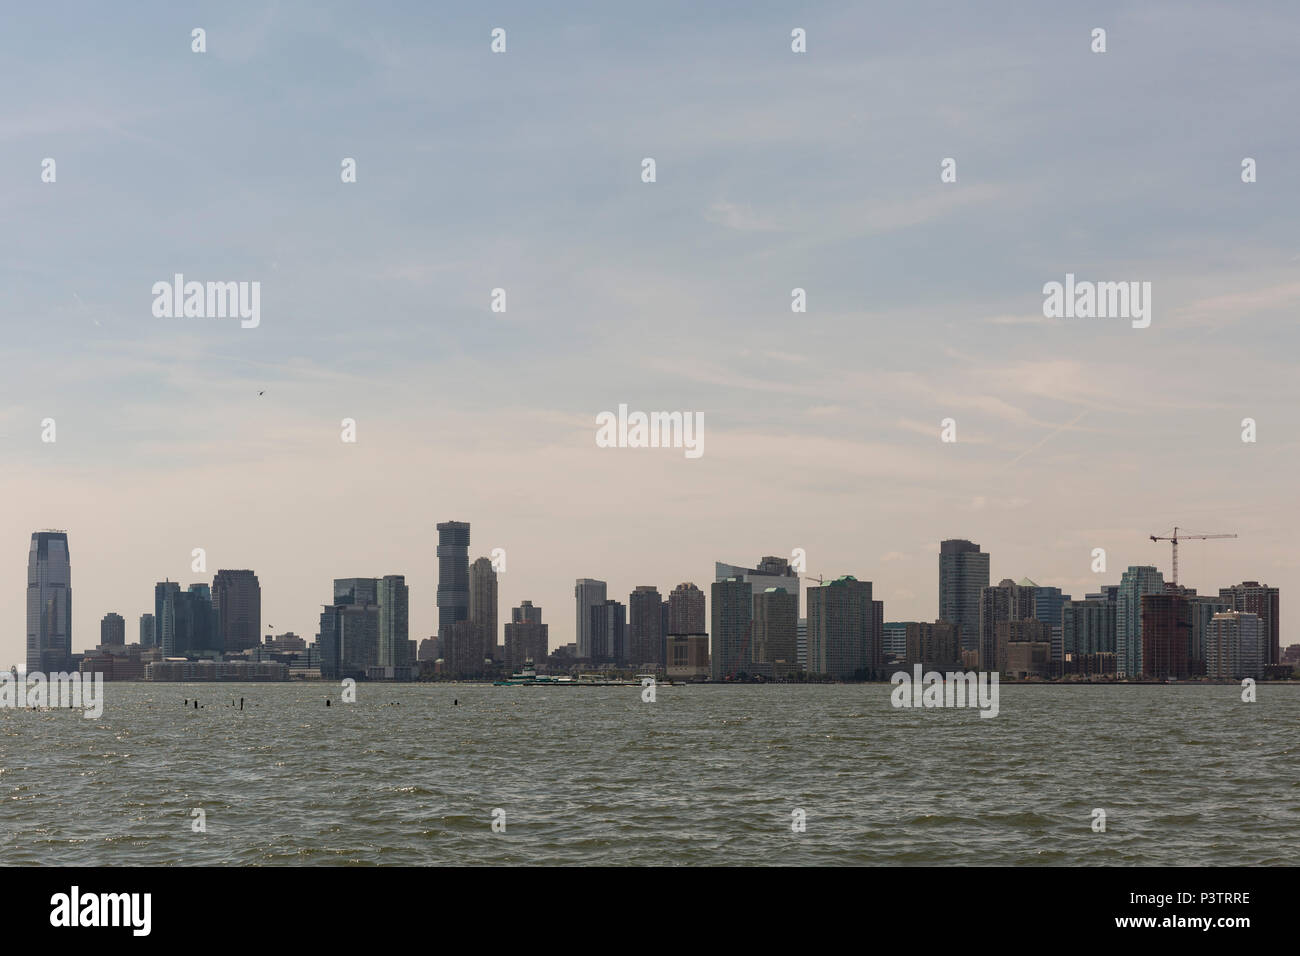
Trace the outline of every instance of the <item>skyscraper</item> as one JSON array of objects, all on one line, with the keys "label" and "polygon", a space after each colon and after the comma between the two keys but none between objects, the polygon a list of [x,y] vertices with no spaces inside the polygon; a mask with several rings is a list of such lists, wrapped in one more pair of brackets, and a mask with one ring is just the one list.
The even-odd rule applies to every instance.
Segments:
[{"label": "skyscraper", "polygon": [[980,607],[982,590],[989,586],[989,554],[981,552],[979,545],[964,539],[942,540],[939,561],[939,620],[958,625],[962,650],[980,650]]},{"label": "skyscraper", "polygon": [[439,539],[437,554],[439,569],[438,587],[436,600],[440,633],[446,625],[469,620],[469,573],[468,550],[470,539],[470,526],[468,522],[450,521],[437,524]]},{"label": "skyscraper", "polygon": [[883,668],[881,636],[875,632],[876,611],[873,607],[872,584],[847,575],[818,587],[808,589],[808,671],[838,679],[864,678]]},{"label": "skyscraper", "polygon": [[706,602],[704,593],[692,583],[686,582],[678,585],[669,595],[669,635],[690,635],[707,633]]},{"label": "skyscraper", "polygon": [[403,679],[409,676],[410,659],[409,648],[409,590],[403,575],[387,575],[380,580],[377,588],[379,609],[377,666],[385,670],[382,676]]},{"label": "skyscraper", "polygon": [[1062,612],[1063,632],[1063,653],[1074,660],[1076,656],[1116,653],[1116,604],[1109,601],[1089,599],[1080,601],[1070,600],[1064,603]]},{"label": "skyscraper", "polygon": [[114,612],[109,612],[101,619],[100,634],[100,645],[125,646],[125,621],[122,616]]},{"label": "skyscraper", "polygon": [[1264,633],[1264,664],[1277,664],[1280,658],[1279,588],[1262,585],[1256,581],[1246,581],[1232,587],[1219,589],[1219,597],[1234,610],[1256,614]]},{"label": "skyscraper", "polygon": [[[786,559],[776,556],[764,556],[755,569],[715,562],[715,581],[720,581],[739,576],[751,584],[753,595],[757,596],[772,587],[782,588],[798,602],[800,593],[800,578]],[[798,609],[796,605],[796,619],[798,616]]]},{"label": "skyscraper", "polygon": [[1026,578],[1020,584],[1008,578],[1000,581],[998,585],[984,588],[981,592],[979,626],[978,660],[980,669],[987,671],[1001,670],[998,661],[1002,659],[997,647],[997,626],[1005,622],[1035,619],[1035,597],[1037,586]]},{"label": "skyscraper", "polygon": [[160,648],[165,656],[190,657],[213,656],[222,649],[219,614],[212,601],[209,586],[197,583],[182,592],[178,585],[169,583],[164,592],[162,611]]},{"label": "skyscraper", "polygon": [[154,621],[154,638],[153,645],[161,650],[164,646],[163,639],[163,628],[165,617],[165,608],[168,594],[181,591],[179,583],[166,580],[162,582],[157,582],[155,586],[154,601],[155,606]]},{"label": "skyscraper", "polygon": [[629,663],[636,669],[656,669],[665,666],[664,653],[666,635],[663,630],[662,598],[655,586],[639,586],[630,594],[628,603],[629,619],[628,639],[629,643]]},{"label": "skyscraper", "polygon": [[798,597],[784,588],[772,586],[753,596],[751,661],[762,668],[763,673],[778,677],[798,670]]},{"label": "skyscraper", "polygon": [[538,670],[544,667],[548,654],[548,625],[542,623],[542,609],[526,600],[512,610],[512,620],[504,628],[506,662],[511,674],[516,673],[531,659],[535,666]]},{"label": "skyscraper", "polygon": [[26,671],[51,673],[68,670],[71,657],[71,585],[70,556],[66,532],[50,530],[33,533],[30,546],[27,578]]},{"label": "skyscraper", "polygon": [[1122,575],[1116,598],[1116,640],[1117,672],[1120,677],[1138,678],[1143,674],[1142,645],[1142,604],[1141,599],[1143,595],[1164,593],[1164,579],[1160,571],[1154,566],[1130,566]]},{"label": "skyscraper", "polygon": [[153,647],[155,644],[155,618],[154,614],[146,613],[142,613],[139,619],[139,643],[142,649]]},{"label": "skyscraper", "polygon": [[750,665],[750,649],[752,633],[753,597],[753,586],[742,577],[738,576],[713,583],[711,588],[712,610],[712,649],[711,658],[713,679],[718,680],[754,672]]},{"label": "skyscraper", "polygon": [[1192,626],[1190,601],[1181,593],[1166,591],[1141,595],[1142,676],[1162,680],[1187,678],[1190,674],[1189,663]]},{"label": "skyscraper", "polygon": [[485,657],[495,657],[498,634],[498,581],[497,574],[490,559],[486,557],[480,557],[474,561],[469,570],[469,619],[479,626],[485,643]]},{"label": "skyscraper", "polygon": [[610,598],[604,602],[591,608],[590,651],[590,660],[596,664],[612,664],[623,666],[628,665],[627,622],[627,610],[625,605]]},{"label": "skyscraper", "polygon": [[1267,629],[1263,621],[1254,613],[1229,610],[1214,615],[1205,632],[1206,673],[1209,677],[1223,679],[1262,678],[1266,662]]},{"label": "skyscraper", "polygon": [[220,628],[220,645],[226,652],[233,653],[258,646],[261,642],[261,628],[260,621],[261,599],[260,584],[256,575],[252,570],[242,569],[238,570],[218,570],[211,585],[212,602],[217,612]]},{"label": "skyscraper", "polygon": [[575,628],[575,640],[578,659],[592,659],[591,634],[591,608],[604,604],[607,598],[606,591],[606,582],[594,579],[577,579],[575,586],[576,621]]}]

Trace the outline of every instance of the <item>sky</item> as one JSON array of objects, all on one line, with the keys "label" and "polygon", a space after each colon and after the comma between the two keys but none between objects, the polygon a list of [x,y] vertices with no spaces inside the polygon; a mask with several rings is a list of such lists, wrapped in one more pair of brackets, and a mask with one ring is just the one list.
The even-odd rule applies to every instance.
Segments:
[{"label": "sky", "polygon": [[[1300,9],[1290,2],[948,3],[364,4],[45,4],[6,8],[0,33],[0,349],[0,603],[0,665],[23,664],[26,562],[33,530],[67,529],[73,565],[73,650],[95,646],[104,613],[123,614],[130,641],[160,579],[209,582],[217,568],[254,568],[262,584],[262,631],[313,637],[334,577],[407,575],[412,639],[436,631],[436,522],[471,521],[470,559],[504,548],[499,618],[525,598],[542,607],[553,647],[574,640],[574,579],[602,578],[620,601],[638,585],[709,584],[715,560],[742,565],[804,549],[808,574],[869,579],[889,621],[935,619],[940,539],[971,538],[991,554],[991,580],[1026,577],[1081,597],[1138,563],[1170,569],[1169,528],[1240,535],[1182,545],[1180,581],[1205,593],[1247,579],[1282,588],[1282,645],[1300,640],[1285,611],[1299,581],[1293,479],[1300,457],[1295,315],[1300,288],[1296,38]],[[1044,318],[1044,285],[1070,273],[1082,280],[1151,282],[1151,326],[1135,329],[1127,318]],[[154,316],[152,286],[179,273],[191,280],[260,282],[261,320]],[[704,414],[704,451],[596,446],[596,415],[619,408]],[[207,573],[191,571],[193,548],[205,549]],[[956,160],[956,182],[940,182],[943,159]],[[807,312],[792,312],[792,289],[806,290]],[[1106,549],[1107,572],[1093,573],[1093,548]],[[491,52],[493,28],[506,30],[506,52]],[[356,183],[341,182],[343,159],[356,160]],[[206,53],[192,52],[192,29],[206,30]],[[793,29],[806,30],[806,53],[791,51]],[[343,418],[356,420],[356,442],[341,441]],[[1256,160],[1257,182],[1241,181],[1245,157]],[[1092,52],[1094,28],[1106,29],[1106,53]],[[494,288],[506,289],[506,312],[491,311]],[[1257,441],[1242,442],[1243,418],[1255,419]],[[941,441],[943,419],[955,420],[956,442]]]}]

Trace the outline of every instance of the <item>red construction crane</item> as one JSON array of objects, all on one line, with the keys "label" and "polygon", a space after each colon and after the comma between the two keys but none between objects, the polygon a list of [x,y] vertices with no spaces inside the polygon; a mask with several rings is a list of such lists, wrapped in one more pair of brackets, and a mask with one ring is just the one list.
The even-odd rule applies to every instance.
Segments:
[{"label": "red construction crane", "polygon": [[1189,539],[1195,539],[1202,540],[1209,539],[1238,538],[1237,534],[1233,533],[1211,534],[1189,533],[1180,533],[1179,527],[1175,526],[1171,535],[1159,536],[1151,535],[1149,539],[1155,542],[1162,540],[1172,541],[1172,583],[1178,585],[1178,545],[1180,540]]}]

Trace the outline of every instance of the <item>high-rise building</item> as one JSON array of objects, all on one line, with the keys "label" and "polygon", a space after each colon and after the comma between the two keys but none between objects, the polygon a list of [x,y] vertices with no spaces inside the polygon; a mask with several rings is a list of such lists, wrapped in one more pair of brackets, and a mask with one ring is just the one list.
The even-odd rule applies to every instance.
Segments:
[{"label": "high-rise building", "polygon": [[703,592],[692,583],[686,582],[678,585],[669,595],[669,635],[697,635],[707,633],[706,599]]},{"label": "high-rise building", "polygon": [[808,642],[807,617],[799,618],[797,626],[797,634],[798,650],[797,655],[800,671],[808,671]]},{"label": "high-rise building", "polygon": [[72,656],[71,635],[71,584],[70,555],[66,532],[50,530],[33,533],[29,553],[27,584],[26,623],[26,671],[31,672],[53,673],[69,670]]},{"label": "high-rise building", "polygon": [[380,579],[372,577],[355,577],[349,578],[333,579],[334,605],[378,605],[379,599]]},{"label": "high-rise building", "polygon": [[1116,604],[1109,601],[1089,599],[1065,601],[1062,610],[1063,653],[1071,662],[1078,656],[1106,653],[1115,654],[1116,638]]},{"label": "high-rise building", "polygon": [[[1008,578],[1000,581],[998,585],[983,588],[981,592],[979,622],[978,663],[981,670],[990,671],[1003,669],[1000,663],[1003,659],[999,652],[997,642],[997,626],[1003,622],[1035,619],[1035,600],[1037,585],[1025,578],[1020,584]],[[969,649],[963,640],[963,649]]]},{"label": "high-rise building", "polygon": [[1150,594],[1161,594],[1165,592],[1163,575],[1155,566],[1130,566],[1122,575],[1116,598],[1116,651],[1118,673],[1119,677],[1139,678],[1144,672],[1142,654],[1142,596]]},{"label": "high-rise building", "polygon": [[575,600],[576,612],[575,639],[577,647],[577,658],[592,659],[591,634],[592,608],[606,603],[606,582],[594,579],[582,578],[575,582]]},{"label": "high-rise building", "polygon": [[1144,594],[1140,597],[1141,612],[1141,676],[1162,680],[1187,678],[1190,674],[1189,662],[1191,645],[1191,602],[1182,594],[1170,591]]},{"label": "high-rise building", "polygon": [[261,600],[260,584],[255,572],[246,570],[218,570],[211,585],[212,602],[217,611],[220,628],[220,646],[229,654],[258,646],[261,642],[261,627],[260,622]]},{"label": "high-rise building", "polygon": [[438,587],[436,601],[440,634],[443,627],[455,623],[469,620],[469,570],[468,551],[470,540],[470,526],[468,522],[448,521],[437,524],[438,538],[437,554],[439,569]]},{"label": "high-rise building", "polygon": [[751,659],[753,664],[764,665],[773,670],[771,676],[782,676],[798,670],[798,596],[782,587],[772,586],[753,596]]},{"label": "high-rise building", "polygon": [[1066,601],[1071,600],[1071,596],[1063,594],[1060,588],[1035,585],[1026,578],[1018,583],[1033,585],[1034,618],[1048,625],[1051,632],[1052,662],[1059,667],[1064,659],[1063,618],[1063,607]]},{"label": "high-rise building", "polygon": [[156,583],[154,597],[155,612],[154,617],[154,638],[153,645],[157,648],[163,648],[163,637],[164,609],[168,595],[173,592],[180,592],[180,583],[166,581]]},{"label": "high-rise building", "polygon": [[628,627],[629,663],[636,669],[655,670],[664,667],[665,634],[663,630],[663,602],[659,591],[653,586],[637,586],[629,597],[628,607],[629,623]]},{"label": "high-rise building", "polygon": [[734,577],[712,583],[712,633],[711,665],[713,679],[720,680],[753,673],[750,663],[750,649],[752,633],[753,595],[752,585],[742,577]]},{"label": "high-rise building", "polygon": [[1252,613],[1258,617],[1264,630],[1265,650],[1264,664],[1277,664],[1280,660],[1279,588],[1262,585],[1256,581],[1246,581],[1232,587],[1219,589],[1219,597],[1234,610]]},{"label": "high-rise building", "polygon": [[872,603],[872,584],[847,575],[818,587],[808,589],[808,669],[811,673],[827,675],[835,679],[861,679],[881,672],[883,668],[880,634],[875,633],[874,623],[876,616]]},{"label": "high-rise building", "polygon": [[[403,575],[387,575],[380,580],[377,587],[379,608],[378,631],[377,666],[384,669],[383,677],[402,678],[408,677],[411,663],[409,649],[409,589]],[[391,668],[392,674],[386,671]]]},{"label": "high-rise building", "polygon": [[142,613],[139,619],[139,643],[142,649],[149,648],[155,646],[155,615],[148,613]]},{"label": "high-rise building", "polygon": [[223,650],[219,611],[213,604],[211,590],[206,584],[195,583],[182,592],[178,585],[165,587],[163,594],[160,647],[165,657],[215,657]]},{"label": "high-rise building", "polygon": [[545,666],[549,651],[548,625],[542,623],[542,609],[525,600],[520,606],[512,609],[512,621],[505,625],[505,653],[507,666],[512,674],[520,671],[530,659],[539,670]]},{"label": "high-rise building", "polygon": [[[731,578],[740,577],[750,583],[753,595],[757,596],[772,587],[779,587],[796,598],[796,619],[798,615],[798,603],[800,592],[800,579],[798,573],[793,570],[788,560],[777,556],[764,556],[755,569],[715,562],[715,581],[722,581]],[[701,602],[701,615],[704,608]]]},{"label": "high-rise building", "polygon": [[978,651],[980,640],[980,608],[982,591],[989,585],[989,554],[981,552],[979,545],[964,539],[942,540],[939,558],[939,619],[958,625],[961,645],[964,650]]},{"label": "high-rise building", "polygon": [[957,625],[944,621],[930,622],[909,622],[904,625],[904,652],[900,656],[908,666],[922,665],[923,670],[946,671],[961,667],[962,653]]},{"label": "high-rise building", "polygon": [[1240,680],[1246,678],[1261,679],[1266,662],[1268,632],[1266,624],[1254,613],[1230,610],[1214,615],[1205,632],[1206,673],[1211,678]]},{"label": "high-rise building", "polygon": [[625,605],[612,599],[591,608],[590,657],[593,664],[613,664],[624,667],[629,663],[627,637],[627,609]]},{"label": "high-rise building", "polygon": [[490,558],[480,557],[470,566],[469,577],[469,619],[479,625],[483,634],[488,657],[494,657],[497,646],[498,628],[498,581],[497,574]]},{"label": "high-rise building", "polygon": [[445,672],[450,676],[464,678],[482,677],[487,671],[487,663],[484,656],[486,643],[479,627],[473,622],[466,619],[443,626],[440,631]]},{"label": "high-rise building", "polygon": [[122,616],[114,612],[109,612],[101,619],[100,634],[100,645],[106,645],[125,646],[125,621]]}]

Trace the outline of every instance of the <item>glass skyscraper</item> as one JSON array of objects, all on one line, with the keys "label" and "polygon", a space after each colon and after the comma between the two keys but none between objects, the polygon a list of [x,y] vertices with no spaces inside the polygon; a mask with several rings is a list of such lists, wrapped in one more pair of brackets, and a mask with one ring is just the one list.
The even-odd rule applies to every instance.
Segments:
[{"label": "glass skyscraper", "polygon": [[71,656],[71,604],[70,559],[66,532],[49,530],[33,533],[29,553],[27,599],[26,654],[26,672],[52,673],[67,670]]}]

